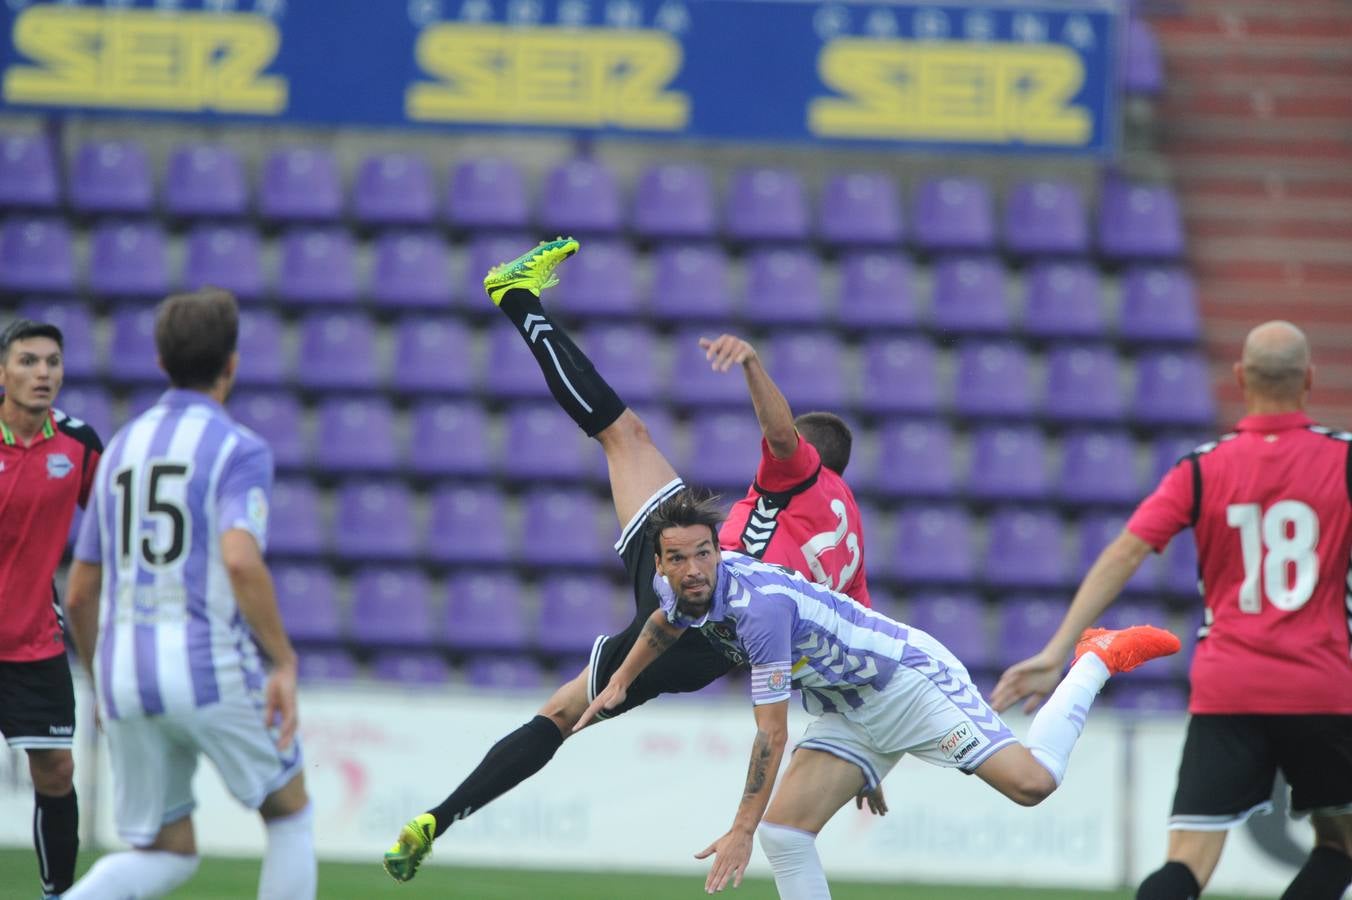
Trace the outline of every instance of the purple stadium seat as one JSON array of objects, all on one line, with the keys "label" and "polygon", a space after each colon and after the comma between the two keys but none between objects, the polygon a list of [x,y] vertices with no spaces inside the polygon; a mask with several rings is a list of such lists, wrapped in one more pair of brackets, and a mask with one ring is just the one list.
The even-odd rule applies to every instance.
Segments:
[{"label": "purple stadium seat", "polygon": [[714,245],[690,245],[659,255],[655,258],[651,309],[655,318],[671,320],[706,320],[719,325],[732,317],[733,305],[728,283],[727,258],[720,246]]},{"label": "purple stadium seat", "polygon": [[464,280],[461,295],[468,299],[468,309],[484,309],[483,304],[488,302],[483,285],[484,278],[490,269],[497,265],[515,258],[536,244],[536,239],[524,233],[500,233],[476,234],[470,238],[468,246],[468,259],[463,274]]},{"label": "purple stadium seat", "polygon": [[231,291],[242,301],[257,300],[266,292],[261,262],[260,242],[256,231],[248,226],[204,224],[194,228],[188,235],[183,276],[183,288],[190,290],[211,286]]},{"label": "purple stadium seat", "polygon": [[169,291],[166,261],[166,246],[164,233],[157,224],[105,221],[96,226],[91,237],[91,257],[88,283],[91,291],[97,295],[138,297],[158,299]]},{"label": "purple stadium seat", "polygon": [[939,364],[935,346],[928,339],[917,337],[871,337],[862,345],[858,400],[860,407],[874,413],[935,414],[940,409]]},{"label": "purple stadium seat", "polygon": [[1175,536],[1162,556],[1164,571],[1160,585],[1162,589],[1176,596],[1194,598],[1198,597],[1200,577],[1195,539],[1193,533],[1184,533]]},{"label": "purple stadium seat", "polygon": [[[1088,571],[1103,550],[1120,535],[1127,522],[1126,516],[1112,513],[1098,513],[1082,517],[1078,522],[1079,542],[1078,569],[1076,574],[1081,576]],[[1128,595],[1152,597],[1157,595],[1164,568],[1162,557],[1152,553],[1146,557],[1142,564],[1124,586],[1124,593]],[[1107,627],[1122,627],[1119,623]],[[1124,608],[1128,602],[1120,602]],[[1157,620],[1152,624],[1163,624]],[[1125,624],[1139,624],[1132,621]]]},{"label": "purple stadium seat", "polygon": [[48,208],[57,206],[60,201],[60,189],[51,142],[42,134],[0,134],[0,208]]},{"label": "purple stadium seat", "polygon": [[87,213],[144,213],[150,211],[153,198],[153,185],[149,161],[143,146],[133,141],[89,141],[81,146],[74,161],[70,182],[70,198],[73,209]]},{"label": "purple stadium seat", "polygon": [[1201,325],[1193,280],[1185,269],[1172,267],[1133,267],[1123,277],[1122,300],[1119,334],[1123,339],[1135,342],[1178,342],[1193,343],[1200,338]]},{"label": "purple stadium seat", "polygon": [[547,580],[541,583],[539,623],[536,641],[538,647],[550,654],[589,652],[596,637],[612,633],[624,626],[617,601],[619,592],[610,580],[598,576],[566,576]]},{"label": "purple stadium seat", "polygon": [[411,472],[421,475],[487,475],[497,464],[497,455],[489,442],[488,431],[489,421],[481,406],[472,402],[452,402],[429,400],[415,405],[411,412],[411,429],[408,458],[405,465]]},{"label": "purple stadium seat", "polygon": [[1151,463],[1149,488],[1153,490],[1158,481],[1185,456],[1189,454],[1205,441],[1195,436],[1189,435],[1164,435],[1156,438],[1151,445]]},{"label": "purple stadium seat", "polygon": [[[896,534],[890,555],[901,580],[906,585],[935,583],[940,584],[966,583],[972,580],[976,572],[973,527],[969,514],[959,507],[906,504],[896,516]],[[878,559],[881,554],[874,554],[873,558]]]},{"label": "purple stadium seat", "polygon": [[430,224],[436,215],[437,193],[434,176],[426,160],[419,155],[411,153],[387,153],[366,157],[359,167],[353,189],[353,214],[358,222],[379,225],[417,225]]},{"label": "purple stadium seat", "polygon": [[505,564],[509,562],[516,548],[507,518],[508,499],[493,486],[456,484],[439,488],[432,497],[424,553],[426,557],[437,562],[458,565]]},{"label": "purple stadium seat", "polygon": [[298,644],[330,643],[339,641],[343,635],[337,585],[328,567],[311,564],[287,564],[275,567],[273,574],[278,607],[289,637]]},{"label": "purple stadium seat", "polygon": [[25,302],[19,311],[21,317],[54,325],[63,332],[63,368],[67,382],[95,377],[101,369],[101,362],[96,343],[94,319],[88,307],[84,304],[74,300],[52,298],[48,299],[35,299]]},{"label": "purple stadium seat", "polygon": [[317,411],[314,467],[321,471],[342,473],[363,472],[387,473],[395,470],[402,456],[396,443],[394,411],[385,399],[332,396],[321,401]]},{"label": "purple stadium seat", "polygon": [[614,557],[611,545],[611,532],[602,533],[598,526],[602,502],[589,492],[577,490],[535,489],[524,494],[521,499],[522,516],[524,525],[519,548],[522,562],[529,565],[550,567],[563,566],[581,567],[613,564]]},{"label": "purple stadium seat", "polygon": [[311,313],[302,319],[300,325],[297,381],[303,387],[314,389],[346,389],[375,387],[380,380],[376,356],[374,329],[369,319],[356,313]]},{"label": "purple stadium seat", "polygon": [[1048,492],[1047,454],[1042,431],[1030,426],[1018,427],[987,427],[974,432],[967,489],[971,496],[985,500],[1034,500],[1043,498]]},{"label": "purple stadium seat", "polygon": [[803,184],[797,173],[790,170],[766,168],[747,168],[736,172],[732,177],[727,194],[726,213],[727,234],[734,239],[756,241],[804,240],[809,234],[809,210]]},{"label": "purple stadium seat", "polygon": [[742,312],[747,320],[756,323],[779,326],[821,322],[824,316],[818,259],[811,251],[800,249],[764,248],[752,252],[747,259],[747,283]]},{"label": "purple stadium seat", "polygon": [[53,218],[11,217],[6,219],[0,232],[0,289],[13,291],[68,292],[75,288],[75,273],[70,233],[63,221]]},{"label": "purple stadium seat", "polygon": [[1186,711],[1189,700],[1189,693],[1186,685],[1176,682],[1162,682],[1154,680],[1137,680],[1126,679],[1114,684],[1106,699],[1110,708],[1140,713],[1165,713],[1175,716]]},{"label": "purple stadium seat", "polygon": [[586,331],[579,343],[591,359],[597,372],[617,387],[626,403],[639,403],[655,399],[664,388],[665,377],[660,367],[659,339],[648,326],[637,324],[602,324],[593,326]]},{"label": "purple stadium seat", "polygon": [[316,683],[340,683],[352,681],[358,677],[359,669],[357,662],[346,650],[336,649],[325,649],[321,650],[309,650],[299,654],[298,665],[298,675],[301,681]]},{"label": "purple stadium seat", "polygon": [[364,646],[418,645],[425,646],[437,642],[430,588],[426,578],[416,569],[372,567],[360,570],[353,576],[351,612],[348,633],[351,640]]},{"label": "purple stadium seat", "polygon": [[614,174],[599,161],[592,159],[573,159],[556,166],[545,176],[538,218],[541,227],[550,232],[586,234],[610,234],[619,230],[622,218],[620,192]]},{"label": "purple stadium seat", "polygon": [[444,240],[434,232],[418,231],[396,231],[383,233],[375,242],[375,257],[370,290],[372,298],[378,305],[443,308],[449,303],[452,293],[449,251]]},{"label": "purple stadium seat", "polygon": [[323,552],[328,544],[325,537],[318,493],[310,482],[302,480],[279,479],[274,485],[271,498],[268,548],[269,554],[283,557],[298,556],[312,556]]},{"label": "purple stadium seat", "polygon": [[1145,20],[1133,16],[1128,20],[1125,44],[1125,61],[1122,73],[1124,91],[1129,94],[1155,96],[1161,92],[1164,82],[1163,64],[1160,47],[1152,28]]},{"label": "purple stadium seat", "polygon": [[413,393],[428,392],[465,394],[475,389],[478,379],[471,362],[474,358],[474,337],[460,319],[449,317],[412,316],[399,319],[394,328],[394,362],[391,373],[391,387],[397,391]]},{"label": "purple stadium seat", "polygon": [[[675,419],[665,406],[638,406],[632,410],[641,420],[648,431],[653,444],[670,460],[678,471],[682,471],[684,467],[683,443],[681,439],[682,431],[677,425]],[[597,465],[598,480],[604,480],[607,476],[607,465],[603,453],[596,453],[593,449],[592,456]]]},{"label": "purple stadium seat", "polygon": [[1140,599],[1120,599],[1107,609],[1097,624],[1102,627],[1117,629],[1146,624],[1168,628],[1170,623],[1168,611],[1164,605],[1156,600]]},{"label": "purple stadium seat", "polygon": [[836,311],[836,320],[843,325],[872,332],[892,328],[910,328],[918,325],[919,317],[913,286],[913,277],[909,258],[900,253],[883,251],[855,251],[844,256],[840,263],[841,286]]},{"label": "purple stadium seat", "polygon": [[816,409],[839,412],[846,405],[847,391],[844,364],[848,357],[847,350],[838,338],[827,332],[814,331],[810,332],[779,332],[764,343],[768,364],[776,382],[795,410],[805,412]]},{"label": "purple stadium seat", "polygon": [[832,175],[825,183],[821,203],[820,234],[826,242],[837,245],[896,245],[903,237],[903,221],[900,198],[894,178],[886,174],[874,172],[857,172]]},{"label": "purple stadium seat", "polygon": [[878,465],[873,480],[874,491],[888,496],[949,498],[958,490],[958,474],[956,470],[953,433],[945,423],[930,420],[893,418],[884,422],[879,431]]},{"label": "purple stadium seat", "polygon": [[932,315],[933,326],[941,332],[991,334],[1003,334],[1011,330],[1011,317],[1005,291],[1005,272],[998,260],[988,257],[951,257],[940,260],[935,267]]},{"label": "purple stadium seat", "polygon": [[333,534],[333,551],[346,560],[410,561],[417,556],[419,530],[415,519],[413,497],[409,490],[401,484],[386,482],[355,481],[345,483],[337,490]]},{"label": "purple stadium seat", "polygon": [[356,301],[358,293],[355,269],[355,248],[348,232],[341,228],[294,228],[282,238],[281,260],[277,286],[279,296],[284,301],[303,304],[351,303]]},{"label": "purple stadium seat", "polygon": [[700,337],[715,337],[718,333],[710,329],[684,329],[673,335],[674,359],[671,371],[671,398],[675,403],[696,406],[737,404],[743,407],[747,404],[746,381],[739,371],[719,372],[714,371],[698,343]]},{"label": "purple stadium seat", "polygon": [[686,465],[685,477],[692,483],[716,489],[743,492],[749,487],[755,475],[760,457],[761,430],[751,409],[741,412],[698,412],[691,423],[691,453]]},{"label": "purple stadium seat", "polygon": [[691,164],[665,163],[646,168],[639,176],[634,195],[633,226],[636,233],[648,238],[708,238],[713,236],[717,227],[714,194],[708,170],[703,166]]},{"label": "purple stadium seat", "polygon": [[504,463],[509,477],[530,481],[554,481],[587,478],[594,470],[592,463],[596,452],[589,439],[555,404],[526,404],[509,409],[505,417],[505,446],[512,449]]},{"label": "purple stadium seat", "polygon": [[557,305],[566,311],[580,315],[624,316],[640,312],[635,284],[635,262],[632,250],[627,243],[608,240],[592,240],[587,243],[587,252],[579,255],[569,263],[567,274],[555,291]]},{"label": "purple stadium seat", "polygon": [[533,690],[544,686],[544,671],[538,662],[531,657],[523,656],[504,657],[494,654],[479,654],[470,658],[465,665],[465,679],[469,685],[478,688],[514,690]]},{"label": "purple stadium seat", "polygon": [[1068,559],[1061,520],[1052,512],[1020,509],[1002,509],[988,519],[988,540],[984,569],[986,583],[1000,590],[1058,587],[1066,583],[1068,575]]},{"label": "purple stadium seat", "polygon": [[92,426],[105,446],[115,431],[112,402],[106,390],[100,387],[75,385],[63,387],[58,399],[57,407],[71,417],[82,420]]},{"label": "purple stadium seat", "polygon": [[1030,267],[1025,276],[1027,286],[1022,330],[1028,335],[1041,338],[1099,338],[1104,336],[1106,329],[1100,281],[1097,271],[1091,264],[1077,261],[1041,261]]},{"label": "purple stadium seat", "polygon": [[1056,494],[1062,501],[1078,504],[1103,504],[1126,505],[1138,502],[1143,496],[1136,460],[1136,447],[1130,436],[1121,432],[1077,432],[1066,435],[1062,443],[1063,453],[1058,472]]},{"label": "purple stadium seat", "polygon": [[523,599],[524,589],[517,576],[504,572],[461,570],[449,579],[445,639],[448,646],[457,651],[509,651],[525,649],[529,644],[534,619],[528,615]]},{"label": "purple stadium seat", "polygon": [[158,366],[154,337],[155,309],[150,307],[124,306],[114,309],[111,318],[112,331],[109,348],[107,372],[110,379],[124,383],[152,382],[158,384],[166,383],[167,378]]},{"label": "purple stadium seat", "polygon": [[1001,597],[997,605],[996,633],[1000,636],[994,660],[1002,668],[1039,653],[1056,630],[1067,608],[1068,601],[1064,599],[1049,599],[1037,596]]},{"label": "purple stadium seat", "polygon": [[1206,362],[1201,355],[1193,353],[1183,354],[1150,352],[1137,357],[1137,380],[1131,413],[1137,421],[1150,425],[1184,425],[1209,426],[1215,421],[1215,410]]},{"label": "purple stadium seat", "polygon": [[451,680],[451,669],[444,657],[435,652],[421,651],[388,650],[375,654],[371,664],[371,673],[378,680],[407,685],[441,686]]},{"label": "purple stadium seat", "polygon": [[255,431],[268,442],[273,452],[275,465],[280,469],[293,469],[309,466],[311,456],[301,407],[294,395],[289,392],[241,392],[231,397],[229,407],[232,415],[237,421]]},{"label": "purple stadium seat", "polygon": [[267,219],[293,221],[317,221],[338,219],[342,209],[342,194],[337,163],[330,151],[315,147],[293,147],[274,151],[264,163],[259,200],[260,213]]},{"label": "purple stadium seat", "polygon": [[1035,408],[1028,355],[1020,345],[1010,342],[970,342],[959,346],[953,408],[963,417],[1026,417],[1031,415]]},{"label": "purple stadium seat", "polygon": [[993,643],[984,603],[974,595],[960,593],[922,594],[913,597],[908,605],[905,624],[928,633],[942,643],[969,668],[983,668],[992,664]]},{"label": "purple stadium seat", "polygon": [[1183,255],[1184,238],[1177,198],[1169,187],[1162,185],[1134,185],[1111,176],[1104,180],[1100,202],[1098,230],[1099,248],[1103,255],[1113,260],[1133,260],[1159,258],[1173,259]]},{"label": "purple stadium seat", "polygon": [[[503,318],[488,327],[486,336],[481,333],[479,340],[487,344],[487,360],[484,370],[487,374],[483,386],[484,392],[491,397],[513,399],[543,399],[551,397],[548,386],[522,336],[513,325]],[[541,339],[549,340],[547,334]]]},{"label": "purple stadium seat", "polygon": [[269,311],[253,308],[242,311],[239,320],[238,348],[240,360],[235,382],[241,386],[280,386],[290,379],[291,368],[285,342],[285,328],[277,315]]},{"label": "purple stadium seat", "polygon": [[993,205],[988,185],[977,178],[945,177],[925,180],[918,188],[915,199],[914,238],[917,245],[925,250],[933,252],[983,250],[994,249],[995,235]]},{"label": "purple stadium seat", "polygon": [[488,157],[462,160],[452,167],[447,190],[447,219],[453,226],[470,229],[488,228],[509,229],[523,228],[529,221],[529,206],[525,178],[517,166],[506,159]]},{"label": "purple stadium seat", "polygon": [[1016,255],[1085,254],[1089,248],[1087,212],[1079,190],[1071,182],[1051,179],[1039,179],[1018,183],[1011,189],[1005,205],[1004,236],[1006,247]]},{"label": "purple stadium seat", "polygon": [[208,144],[189,144],[176,147],[169,157],[164,199],[166,211],[171,215],[181,217],[228,217],[241,216],[247,213],[249,196],[245,172],[238,154],[230,147]]},{"label": "purple stadium seat", "polygon": [[1058,346],[1049,352],[1047,366],[1047,385],[1044,414],[1049,419],[1060,422],[1084,421],[1095,422],[1119,422],[1125,413],[1125,400],[1120,378],[1120,366],[1116,354],[1107,346]]}]

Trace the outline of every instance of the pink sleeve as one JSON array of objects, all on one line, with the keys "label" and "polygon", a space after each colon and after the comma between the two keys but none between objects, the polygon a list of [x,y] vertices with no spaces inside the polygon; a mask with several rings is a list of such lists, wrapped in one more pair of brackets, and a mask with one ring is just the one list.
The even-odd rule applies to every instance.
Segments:
[{"label": "pink sleeve", "polygon": [[782,459],[774,457],[766,440],[762,437],[761,450],[761,458],[755,480],[762,490],[773,493],[787,491],[796,487],[813,475],[821,464],[820,457],[815,447],[800,436],[796,450],[787,457]]},{"label": "pink sleeve", "polygon": [[1174,466],[1165,476],[1155,491],[1140,504],[1125,527],[1133,534],[1148,543],[1157,552],[1162,552],[1174,535],[1192,523],[1193,493],[1193,461],[1185,459]]}]

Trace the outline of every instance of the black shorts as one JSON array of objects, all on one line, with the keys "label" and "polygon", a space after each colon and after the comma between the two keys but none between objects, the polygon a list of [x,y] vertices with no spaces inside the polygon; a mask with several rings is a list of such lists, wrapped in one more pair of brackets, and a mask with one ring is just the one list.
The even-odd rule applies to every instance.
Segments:
[{"label": "black shorts", "polygon": [[[616,548],[624,562],[633,590],[636,606],[635,618],[621,633],[598,638],[592,649],[588,687],[589,703],[602,690],[628,654],[654,610],[659,607],[659,599],[651,583],[656,572],[654,544],[646,535],[646,519],[651,510],[668,497],[686,486],[677,479],[665,486],[651,497],[623,530]],[[628,690],[626,701],[619,707],[601,714],[600,718],[613,717],[636,707],[661,694],[694,692],[703,688],[735,667],[736,663],[695,629],[688,629],[676,643],[669,648],[638,676]]]},{"label": "black shorts", "polygon": [[1224,830],[1239,824],[1254,813],[1269,811],[1276,772],[1280,769],[1291,789],[1290,808],[1293,816],[1311,813],[1340,814],[1352,812],[1352,715],[1264,715],[1216,714],[1193,716],[1189,723],[1169,827],[1188,830]]},{"label": "black shorts", "polygon": [[9,745],[17,749],[69,749],[72,744],[75,722],[75,703],[70,668],[66,656],[62,653],[48,659],[29,662],[0,661],[0,730]]}]

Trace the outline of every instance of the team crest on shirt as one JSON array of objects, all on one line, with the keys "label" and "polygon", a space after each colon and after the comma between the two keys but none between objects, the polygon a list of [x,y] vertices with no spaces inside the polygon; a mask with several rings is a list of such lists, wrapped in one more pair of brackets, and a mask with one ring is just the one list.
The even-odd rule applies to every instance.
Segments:
[{"label": "team crest on shirt", "polygon": [[767,690],[773,692],[780,692],[789,690],[789,674],[783,671],[775,671],[769,674],[766,684]]},{"label": "team crest on shirt", "polygon": [[46,463],[47,472],[49,479],[58,479],[66,477],[73,469],[74,465],[68,456],[62,453],[53,453],[48,455]]}]

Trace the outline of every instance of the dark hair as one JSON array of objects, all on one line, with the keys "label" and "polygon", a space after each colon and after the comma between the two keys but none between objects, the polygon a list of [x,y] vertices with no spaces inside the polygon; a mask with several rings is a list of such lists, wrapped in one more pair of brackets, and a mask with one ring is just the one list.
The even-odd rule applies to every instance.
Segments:
[{"label": "dark hair", "polygon": [[170,296],[161,303],[157,312],[155,326],[155,343],[161,362],[173,385],[180,388],[209,388],[224,373],[231,355],[236,349],[238,334],[238,308],[234,295],[221,289],[205,288],[198,291]]},{"label": "dark hair", "polygon": [[688,488],[684,488],[661,502],[649,513],[645,526],[648,537],[656,551],[660,554],[660,537],[667,529],[703,525],[710,529],[715,544],[718,545],[718,530],[725,517],[718,494]]},{"label": "dark hair", "polygon": [[852,433],[848,425],[837,415],[826,412],[809,412],[795,418],[795,425],[801,436],[816,448],[824,466],[842,476],[850,458],[852,446]]},{"label": "dark hair", "polygon": [[54,340],[60,349],[64,349],[63,333],[56,325],[21,318],[14,321],[0,333],[0,362],[6,361],[12,344],[18,341],[39,337],[45,337]]}]

